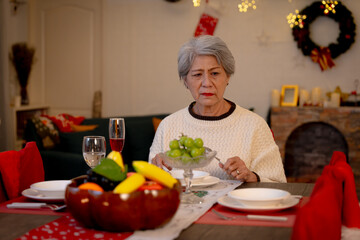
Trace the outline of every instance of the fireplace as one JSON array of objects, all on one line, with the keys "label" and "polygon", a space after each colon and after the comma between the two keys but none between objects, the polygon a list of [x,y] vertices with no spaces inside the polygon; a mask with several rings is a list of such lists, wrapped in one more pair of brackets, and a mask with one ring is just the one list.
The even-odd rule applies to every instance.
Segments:
[{"label": "fireplace", "polygon": [[341,151],[346,154],[348,162],[353,170],[357,188],[360,188],[360,107],[354,107],[324,108],[320,107],[273,107],[270,114],[271,127],[274,133],[275,140],[279,148],[282,157],[287,178],[289,182],[315,182],[317,178],[321,174],[323,167],[329,163],[332,155],[333,151]]},{"label": "fireplace", "polygon": [[285,144],[285,152],[284,165],[286,176],[288,176],[289,181],[293,181],[314,182],[321,175],[323,167],[329,164],[333,151],[343,151],[348,157],[348,147],[345,139],[341,132],[331,125],[323,122],[310,122],[301,125],[292,131]]}]

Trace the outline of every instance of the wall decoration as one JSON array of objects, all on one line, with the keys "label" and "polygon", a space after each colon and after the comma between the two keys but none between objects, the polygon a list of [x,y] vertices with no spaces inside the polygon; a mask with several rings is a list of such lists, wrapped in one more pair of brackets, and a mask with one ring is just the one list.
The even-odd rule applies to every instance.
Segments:
[{"label": "wall decoration", "polygon": [[296,26],[300,28],[303,28],[303,20],[306,19],[306,15],[301,15],[300,16],[298,8],[297,10],[296,8],[295,13],[289,13],[287,17],[288,22],[291,28],[294,28]]},{"label": "wall decoration", "polygon": [[[298,23],[292,25],[292,33],[297,44],[298,48],[300,48],[305,56],[310,56],[313,62],[318,63],[322,71],[329,69],[336,65],[332,60],[348,50],[355,41],[355,30],[356,26],[351,12],[339,1],[318,1],[313,3],[298,13],[293,21]],[[323,16],[328,17],[339,23],[340,34],[337,39],[337,43],[332,43],[325,47],[317,45],[316,43],[311,40],[309,26],[318,16]],[[288,15],[288,21],[290,20]]]},{"label": "wall decoration", "polygon": [[201,0],[193,0],[193,3],[194,7],[199,7],[201,2]]},{"label": "wall decoration", "polygon": [[247,12],[249,10],[256,10],[256,4],[255,0],[242,0],[242,1],[239,5],[238,3],[238,8],[239,12]]},{"label": "wall decoration", "polygon": [[268,45],[270,40],[270,36],[263,30],[262,30],[261,34],[257,36],[258,44],[261,46],[266,46]]},{"label": "wall decoration", "polygon": [[204,13],[203,13],[200,18],[199,22],[196,28],[194,35],[196,37],[202,35],[213,35],[214,31],[218,21],[218,18],[216,18],[208,14]]},{"label": "wall decoration", "polygon": [[198,24],[195,30],[194,36],[196,37],[202,35],[213,35],[214,32],[219,18],[218,19],[219,14],[218,10],[206,2],[207,3],[205,7],[205,9],[201,16]]},{"label": "wall decoration", "polygon": [[[256,2],[255,0],[236,0],[241,2],[237,4],[238,11],[241,13],[245,13],[249,11],[250,10],[255,10],[257,9]],[[201,0],[192,0],[194,8],[195,7],[200,7],[201,4]],[[209,0],[205,0],[205,3],[208,4],[209,2]],[[168,1],[179,1],[177,0],[165,0]],[[217,1],[221,3],[224,0],[219,0]]]}]

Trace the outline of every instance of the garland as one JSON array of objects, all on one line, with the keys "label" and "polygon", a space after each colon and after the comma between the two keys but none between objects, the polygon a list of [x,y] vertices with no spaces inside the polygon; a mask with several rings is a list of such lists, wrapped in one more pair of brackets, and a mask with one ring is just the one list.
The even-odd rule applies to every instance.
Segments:
[{"label": "garland", "polygon": [[[332,67],[335,65],[332,60],[348,50],[355,40],[355,28],[356,28],[352,14],[341,2],[335,2],[338,4],[333,8],[334,12],[330,11],[326,11],[327,7],[327,3],[332,5],[332,1],[324,1],[320,2],[318,1],[303,9],[298,15],[302,16],[306,15],[305,19],[301,19],[302,23],[303,24],[293,27],[292,32],[295,41],[297,41],[297,45],[305,56],[310,56],[313,61],[319,64],[322,71]],[[326,47],[320,46],[313,42],[310,37],[310,29],[309,31],[310,24],[319,16],[325,16],[330,18],[339,23],[340,34],[337,39],[337,43],[332,43]]]}]

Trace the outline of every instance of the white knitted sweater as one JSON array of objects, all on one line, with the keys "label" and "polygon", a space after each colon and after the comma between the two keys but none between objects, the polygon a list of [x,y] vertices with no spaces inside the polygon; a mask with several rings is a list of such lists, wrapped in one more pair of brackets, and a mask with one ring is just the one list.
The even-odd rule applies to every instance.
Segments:
[{"label": "white knitted sweater", "polygon": [[[252,112],[237,105],[234,112],[222,119],[218,120],[204,120],[193,117],[189,112],[188,108],[181,109],[162,120],[157,130],[150,150],[149,161],[157,154],[169,150],[169,142],[174,139],[178,139],[182,133],[190,137],[196,138],[199,137],[203,139],[205,146],[217,151],[217,156],[224,164],[228,158],[237,156],[244,161],[249,170],[256,172],[259,175],[262,182],[286,182],[286,179],[282,162],[278,147],[274,141],[272,133],[264,119]],[[198,170],[207,171],[213,176],[223,179],[234,179],[218,166],[218,161],[213,161],[207,166]]]}]

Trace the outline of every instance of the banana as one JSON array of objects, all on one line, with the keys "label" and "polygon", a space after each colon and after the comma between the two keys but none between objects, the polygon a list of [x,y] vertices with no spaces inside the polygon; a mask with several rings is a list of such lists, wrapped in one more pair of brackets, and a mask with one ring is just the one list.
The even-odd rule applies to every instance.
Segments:
[{"label": "banana", "polygon": [[147,178],[151,180],[155,181],[167,187],[172,188],[177,181],[176,179],[171,176],[171,174],[156,166],[145,161],[133,161],[133,167],[137,173],[141,174]]},{"label": "banana", "polygon": [[138,173],[134,173],[119,184],[117,185],[113,191],[115,193],[119,194],[126,193],[130,193],[136,190],[145,183],[146,180],[145,180],[144,176]]},{"label": "banana", "polygon": [[113,160],[120,166],[123,171],[124,171],[124,165],[122,156],[120,152],[116,151],[111,151],[107,156],[107,158],[109,158]]}]

